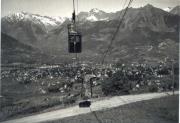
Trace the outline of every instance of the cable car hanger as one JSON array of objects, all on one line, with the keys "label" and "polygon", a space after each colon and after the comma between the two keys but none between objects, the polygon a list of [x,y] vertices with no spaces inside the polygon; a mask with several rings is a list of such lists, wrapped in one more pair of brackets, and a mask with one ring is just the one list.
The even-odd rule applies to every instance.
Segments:
[{"label": "cable car hanger", "polygon": [[69,53],[81,53],[82,49],[82,37],[81,33],[77,30],[76,25],[76,17],[75,8],[75,4],[74,0],[73,1],[73,10],[72,17],[72,21],[69,25],[68,23],[68,43]]}]

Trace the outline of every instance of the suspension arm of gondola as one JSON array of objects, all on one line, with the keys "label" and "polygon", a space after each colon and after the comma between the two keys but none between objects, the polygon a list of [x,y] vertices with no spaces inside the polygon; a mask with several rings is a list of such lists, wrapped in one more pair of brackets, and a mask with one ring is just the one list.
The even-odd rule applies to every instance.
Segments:
[{"label": "suspension arm of gondola", "polygon": [[75,4],[74,0],[73,1],[73,10],[72,17],[72,21],[74,24],[76,20],[75,9]]}]

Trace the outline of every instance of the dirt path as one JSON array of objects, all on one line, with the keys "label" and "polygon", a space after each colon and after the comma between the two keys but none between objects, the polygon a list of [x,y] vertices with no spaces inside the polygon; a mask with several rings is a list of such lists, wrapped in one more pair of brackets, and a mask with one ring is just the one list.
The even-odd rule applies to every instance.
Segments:
[{"label": "dirt path", "polygon": [[[91,107],[91,110],[90,109],[90,108],[80,108],[77,106],[70,107],[65,109],[62,109],[54,111],[44,113],[36,115],[24,117],[24,118],[17,119],[1,122],[2,123],[35,123],[47,121],[56,120],[64,118],[78,115],[83,114],[90,113],[92,111],[97,111],[110,108],[116,107],[127,104],[139,101],[148,100],[163,97],[170,95],[172,95],[172,92],[168,92],[164,93],[152,93],[144,94],[134,95],[120,96],[116,96],[111,98],[98,101],[92,103]],[[177,94],[180,92],[176,91],[175,94]]]}]

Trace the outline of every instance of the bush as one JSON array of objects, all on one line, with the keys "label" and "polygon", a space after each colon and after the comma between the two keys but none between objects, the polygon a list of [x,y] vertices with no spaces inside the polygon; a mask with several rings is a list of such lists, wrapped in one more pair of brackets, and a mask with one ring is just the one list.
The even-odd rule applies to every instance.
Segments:
[{"label": "bush", "polygon": [[61,87],[54,85],[49,87],[48,86],[48,91],[53,93],[54,91],[54,93],[59,92],[59,88]]},{"label": "bush", "polygon": [[123,76],[123,73],[122,72],[119,72],[115,73],[112,77],[107,79],[103,81],[102,82],[102,90],[105,95],[110,95],[125,94],[129,94],[130,89],[131,87],[129,82],[127,78]]},{"label": "bush", "polygon": [[74,97],[68,97],[63,99],[63,103],[66,105],[72,104],[76,102],[76,98]]},{"label": "bush", "polygon": [[157,92],[158,90],[158,89],[157,85],[153,84],[154,85],[150,85],[149,88],[149,92]]}]

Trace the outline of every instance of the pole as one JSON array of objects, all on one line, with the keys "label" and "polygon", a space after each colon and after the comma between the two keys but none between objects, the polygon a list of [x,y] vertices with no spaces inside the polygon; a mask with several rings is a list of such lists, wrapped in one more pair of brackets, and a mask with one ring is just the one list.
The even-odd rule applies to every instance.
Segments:
[{"label": "pole", "polygon": [[84,87],[83,84],[84,86],[84,81],[82,77],[81,80],[81,98],[85,97],[84,96]]},{"label": "pole", "polygon": [[91,99],[93,95],[92,89],[92,86],[93,82],[91,78],[90,80],[90,84],[91,94]]},{"label": "pole", "polygon": [[174,96],[174,91],[175,87],[173,86],[175,86],[174,77],[174,63],[172,59],[172,77],[173,81],[172,79],[173,83],[172,81],[172,88],[173,94]]}]

